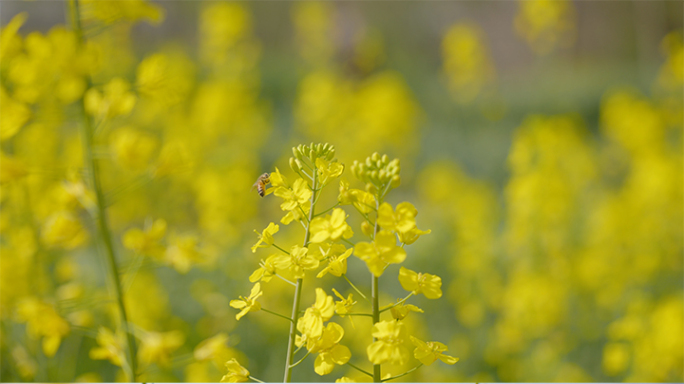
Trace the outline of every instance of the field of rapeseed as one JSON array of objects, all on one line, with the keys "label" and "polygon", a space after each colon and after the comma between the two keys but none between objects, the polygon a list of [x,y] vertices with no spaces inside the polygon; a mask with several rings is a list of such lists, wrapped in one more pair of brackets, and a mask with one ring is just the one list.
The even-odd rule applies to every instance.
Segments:
[{"label": "field of rapeseed", "polygon": [[674,2],[586,2],[531,0],[516,2],[212,2],[123,0],[72,0],[61,2],[2,2],[0,10],[0,382],[238,382],[563,381],[684,382],[684,98],[684,52],[682,4]]}]

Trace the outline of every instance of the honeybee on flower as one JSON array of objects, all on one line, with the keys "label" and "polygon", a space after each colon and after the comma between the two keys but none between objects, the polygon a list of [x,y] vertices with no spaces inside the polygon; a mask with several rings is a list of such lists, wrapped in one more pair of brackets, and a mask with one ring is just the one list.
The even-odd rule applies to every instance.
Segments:
[{"label": "honeybee on flower", "polygon": [[252,187],[252,190],[257,189],[258,194],[262,197],[264,197],[265,193],[266,184],[270,184],[270,177],[269,173],[262,173],[264,174],[260,175]]}]

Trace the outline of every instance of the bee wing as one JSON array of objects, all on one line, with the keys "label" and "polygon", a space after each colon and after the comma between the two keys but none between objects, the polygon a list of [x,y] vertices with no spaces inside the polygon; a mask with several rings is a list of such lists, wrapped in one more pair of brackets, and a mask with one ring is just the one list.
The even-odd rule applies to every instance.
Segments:
[{"label": "bee wing", "polygon": [[250,190],[250,192],[254,191],[257,187],[259,183],[258,181],[256,182],[252,185],[252,186]]}]

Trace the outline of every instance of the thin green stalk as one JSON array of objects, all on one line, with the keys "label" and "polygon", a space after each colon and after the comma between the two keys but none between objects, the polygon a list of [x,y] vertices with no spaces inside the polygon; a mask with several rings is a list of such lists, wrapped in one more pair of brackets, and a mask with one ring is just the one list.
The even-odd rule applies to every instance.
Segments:
[{"label": "thin green stalk", "polygon": [[[129,328],[128,316],[125,308],[123,290],[117,267],[111,232],[108,225],[105,199],[101,183],[98,164],[92,154],[93,142],[93,132],[92,121],[86,113],[84,99],[81,97],[80,107],[83,119],[81,127],[81,132],[84,155],[84,164],[88,171],[91,186],[95,192],[97,211],[96,209],[98,229],[101,236],[109,266],[110,277],[113,282],[121,319],[122,327],[127,337],[127,351],[130,369],[129,378],[133,381],[137,381],[137,360],[135,339]],[[72,0],[70,3],[74,30],[81,45],[84,43],[80,16],[79,4],[78,0]],[[85,77],[89,88],[91,83],[89,77]]]},{"label": "thin green stalk", "polygon": [[261,310],[262,310],[267,313],[280,317],[291,322],[293,321],[292,319],[288,317],[277,313],[273,311],[268,310],[262,307]]},{"label": "thin green stalk", "polygon": [[[379,288],[378,277],[371,273],[372,277],[371,293],[372,307],[372,317],[374,325],[379,322],[380,317],[379,298]],[[381,368],[380,364],[373,364],[373,381],[377,383],[377,382],[381,382]],[[374,226],[374,233],[373,238],[377,236],[378,229],[377,216]],[[376,213],[379,207],[379,198],[376,202]],[[373,337],[373,342],[377,341],[377,338]]]},{"label": "thin green stalk", "polygon": [[248,376],[249,378],[250,379],[256,382],[260,383],[264,383],[264,381],[262,381],[253,377],[254,376]]},{"label": "thin green stalk", "polygon": [[274,242],[272,245],[279,250],[288,255],[290,254],[289,252],[275,244]]},{"label": "thin green stalk", "polygon": [[417,366],[401,374],[385,379],[381,380],[381,382],[384,382],[400,378],[409,374],[421,367],[423,365],[422,363]]},{"label": "thin green stalk", "polygon": [[309,356],[311,352],[310,351],[306,351],[308,352],[298,361],[290,366],[290,368],[294,368],[295,367],[301,363]]},{"label": "thin green stalk", "polygon": [[[288,347],[286,356],[286,360],[284,378],[284,382],[290,382],[292,373],[292,363],[294,354],[296,334],[297,330],[296,327],[300,313],[299,309],[301,297],[302,285],[302,278],[296,280],[296,285],[295,294],[292,311],[292,322],[290,328]],[[308,245],[310,234],[310,223],[314,214],[316,197],[316,192],[312,192],[310,203],[309,215],[305,231],[304,246]],[[313,173],[312,190],[316,190],[316,169],[314,165]]]},{"label": "thin green stalk", "polygon": [[371,377],[373,377],[373,374],[356,366],[349,362],[346,363],[346,364],[355,369]]},{"label": "thin green stalk", "polygon": [[414,295],[414,292],[411,292],[403,299],[395,303],[385,307],[379,311],[382,313],[398,305],[402,304],[409,298]]},{"label": "thin green stalk", "polygon": [[350,285],[361,297],[367,301],[369,301],[367,297],[350,281],[346,275],[347,274],[342,274],[343,277]]}]

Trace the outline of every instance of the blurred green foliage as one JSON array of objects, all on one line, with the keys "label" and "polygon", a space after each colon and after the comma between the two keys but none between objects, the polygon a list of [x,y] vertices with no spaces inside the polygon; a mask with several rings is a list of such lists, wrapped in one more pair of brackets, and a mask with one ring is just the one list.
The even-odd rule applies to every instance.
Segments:
[{"label": "blurred green foliage", "polygon": [[[440,275],[446,297],[418,303],[425,312],[407,318],[422,340],[442,340],[459,362],[419,370],[404,378],[413,381],[684,381],[684,364],[682,88],[684,84],[681,2],[571,2],[567,1],[384,3],[282,2],[163,2],[82,0],[85,44],[80,44],[58,2],[3,2],[0,48],[0,301],[1,381],[122,381],[123,337],[94,219],[95,200],[84,169],[79,123],[80,99],[96,126],[93,154],[98,161],[130,320],[134,327],[144,381],[217,381],[226,373],[224,364],[234,357],[260,380],[280,380],[286,349],[288,327],[259,311],[237,323],[229,301],[247,293],[258,257],[249,252],[256,236],[281,211],[272,195],[262,199],[249,189],[260,173],[286,168],[291,146],[312,141],[334,143],[349,180],[351,163],[377,151],[402,159],[402,184],[390,199],[392,206],[409,199],[418,208],[420,228],[432,230],[408,255],[411,268]],[[275,278],[261,302],[277,313],[289,313],[292,298],[287,284]],[[348,332],[344,340],[353,353],[364,350],[371,341]],[[294,371],[295,381],[320,381],[310,368]],[[336,367],[332,377],[364,378],[346,367]],[[405,296],[397,280],[382,287],[396,297]],[[322,284],[348,295],[350,288],[325,279]],[[368,267],[351,257],[348,268],[365,273]],[[357,321],[358,335],[367,335],[371,325]],[[335,195],[320,202],[333,205]]]}]

